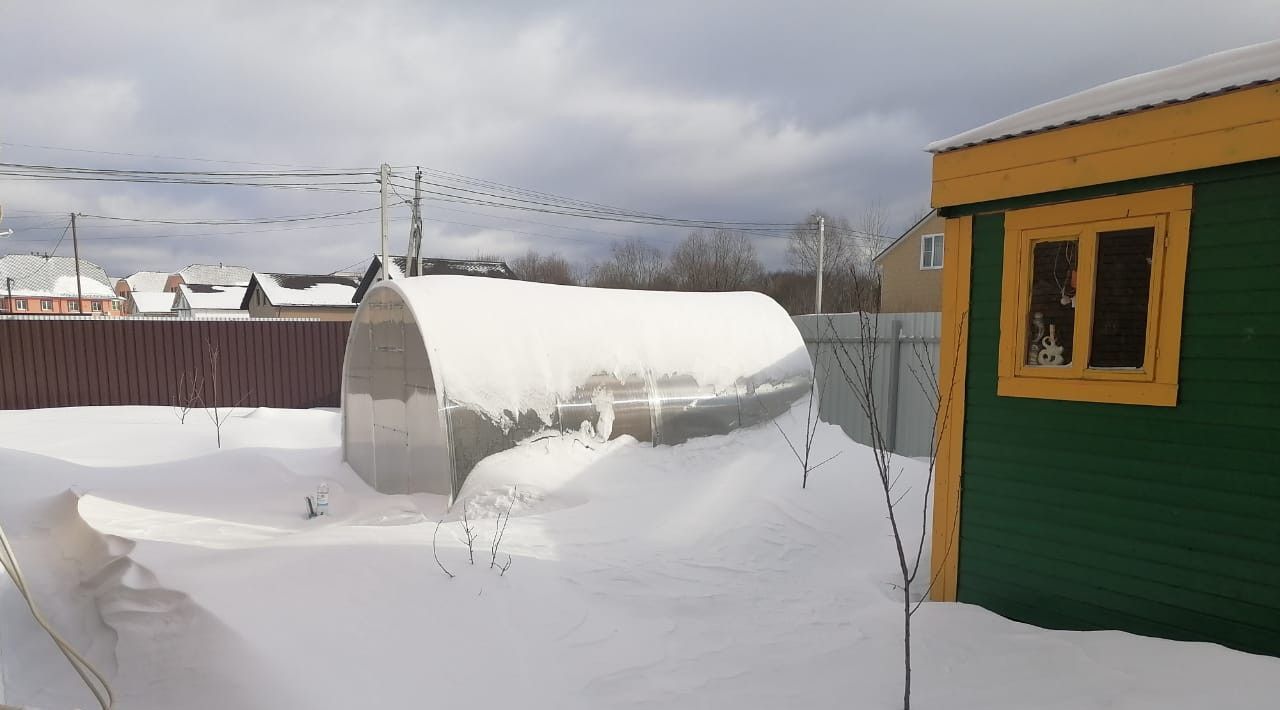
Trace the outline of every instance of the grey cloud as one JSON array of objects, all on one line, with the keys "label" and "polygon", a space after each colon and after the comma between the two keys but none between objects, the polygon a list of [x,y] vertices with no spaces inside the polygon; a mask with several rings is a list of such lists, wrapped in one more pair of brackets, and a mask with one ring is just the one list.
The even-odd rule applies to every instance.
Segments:
[{"label": "grey cloud", "polygon": [[[431,167],[591,200],[673,215],[764,221],[794,221],[816,207],[853,216],[871,199],[885,202],[898,228],[927,201],[929,163],[923,144],[1070,91],[1214,51],[1272,38],[1280,6],[1264,0],[1234,2],[1230,12],[1204,12],[1201,2],[932,2],[898,3],[712,1],[692,3],[423,3],[382,3],[35,3],[6,5],[3,18],[0,141],[308,165],[373,166],[382,161]],[[172,268],[194,261],[240,262],[264,270],[329,270],[352,262],[377,249],[377,224],[355,219],[319,229],[183,238],[172,236],[217,228],[108,230],[86,223],[85,251],[113,272]],[[259,190],[81,184],[36,185],[0,181],[0,201],[10,210],[80,211],[131,215],[228,217],[334,211],[374,205],[375,196]],[[458,206],[428,202],[427,224],[427,247],[449,257],[494,251],[511,257],[532,246],[588,261],[607,252],[609,236],[447,210]],[[172,168],[175,163],[0,146],[0,161]],[[567,220],[544,215],[514,217],[652,239],[659,245],[682,236],[679,231]],[[56,229],[16,235],[47,242],[11,242],[9,250],[48,248]],[[781,241],[760,239],[760,251],[780,264]],[[404,242],[404,221],[395,223],[395,244]],[[105,239],[133,234],[154,239]]]}]

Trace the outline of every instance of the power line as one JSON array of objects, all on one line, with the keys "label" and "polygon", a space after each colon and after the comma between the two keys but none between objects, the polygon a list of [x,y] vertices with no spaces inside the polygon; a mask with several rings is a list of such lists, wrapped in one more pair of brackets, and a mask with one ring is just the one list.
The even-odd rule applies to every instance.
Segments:
[{"label": "power line", "polygon": [[206,158],[202,157],[179,156],[156,154],[146,154],[96,150],[35,144],[29,144],[0,141],[0,145],[52,151],[68,152],[152,159],[171,160],[237,165],[250,165],[266,167],[330,170],[334,169],[328,167],[245,161]]}]

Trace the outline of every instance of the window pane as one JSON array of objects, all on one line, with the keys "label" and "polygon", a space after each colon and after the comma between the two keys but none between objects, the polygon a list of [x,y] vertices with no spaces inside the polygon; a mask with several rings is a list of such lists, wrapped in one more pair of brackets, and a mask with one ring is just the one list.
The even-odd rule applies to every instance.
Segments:
[{"label": "window pane", "polygon": [[943,267],[944,237],[940,235],[939,236],[935,236],[933,246],[933,261],[932,265],[935,267]]},{"label": "window pane", "polygon": [[1154,228],[1147,228],[1099,233],[1093,321],[1089,363],[1091,368],[1141,368],[1144,364],[1154,237]]},{"label": "window pane", "polygon": [[1035,243],[1032,254],[1032,278],[1026,349],[1026,364],[1049,367],[1070,365],[1072,361],[1074,337],[1076,272],[1078,260],[1078,240],[1073,239]]}]

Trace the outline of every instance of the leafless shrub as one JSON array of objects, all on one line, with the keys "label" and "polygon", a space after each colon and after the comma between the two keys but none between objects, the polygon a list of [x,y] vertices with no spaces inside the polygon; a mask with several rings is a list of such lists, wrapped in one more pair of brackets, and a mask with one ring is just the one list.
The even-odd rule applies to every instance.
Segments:
[{"label": "leafless shrub", "polygon": [[438,566],[451,580],[455,575],[448,570],[442,563],[438,555],[437,540],[439,530],[443,522],[443,519],[439,519],[432,538],[433,555]]},{"label": "leafless shrub", "polygon": [[817,463],[812,463],[812,451],[817,432],[821,423],[820,417],[822,400],[825,395],[827,385],[830,379],[829,372],[823,373],[821,369],[823,340],[822,335],[822,324],[818,322],[814,364],[814,369],[810,376],[809,387],[804,434],[798,445],[775,418],[770,419],[786,443],[800,466],[802,474],[802,489],[806,488],[809,474],[839,456],[839,452]]},{"label": "leafless shrub", "polygon": [[192,409],[203,408],[202,395],[204,385],[203,376],[197,371],[189,374],[183,373],[177,382],[173,397],[173,410],[175,415],[181,423],[185,424],[185,420]]},{"label": "leafless shrub", "polygon": [[470,564],[474,565],[474,543],[478,536],[478,532],[471,522],[469,515],[470,501],[464,501],[462,515],[462,527],[467,544]]},{"label": "leafless shrub", "polygon": [[[499,550],[516,498],[516,490],[513,488],[510,502],[504,514],[501,510],[495,521],[495,534],[491,546],[491,569],[496,566],[496,562]],[[511,565],[509,560],[506,566]],[[505,573],[505,566],[502,571]]]},{"label": "leafless shrub", "polygon": [[506,563],[500,567],[500,576],[505,576],[505,572],[509,569],[511,565],[513,560],[512,556],[508,554]]}]

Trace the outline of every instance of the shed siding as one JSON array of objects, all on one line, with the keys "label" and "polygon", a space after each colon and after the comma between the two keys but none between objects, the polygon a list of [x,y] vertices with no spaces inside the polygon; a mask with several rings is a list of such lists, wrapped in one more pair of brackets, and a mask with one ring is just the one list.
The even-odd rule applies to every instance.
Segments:
[{"label": "shed siding", "polygon": [[996,381],[1004,212],[975,216],[964,451],[958,598],[1035,625],[1075,629],[1115,628],[1147,635],[1216,642],[1244,650],[1280,655],[1280,355],[1280,162],[1238,170],[1199,171],[1182,177],[1195,179],[1178,406],[1167,408],[996,397]]}]

